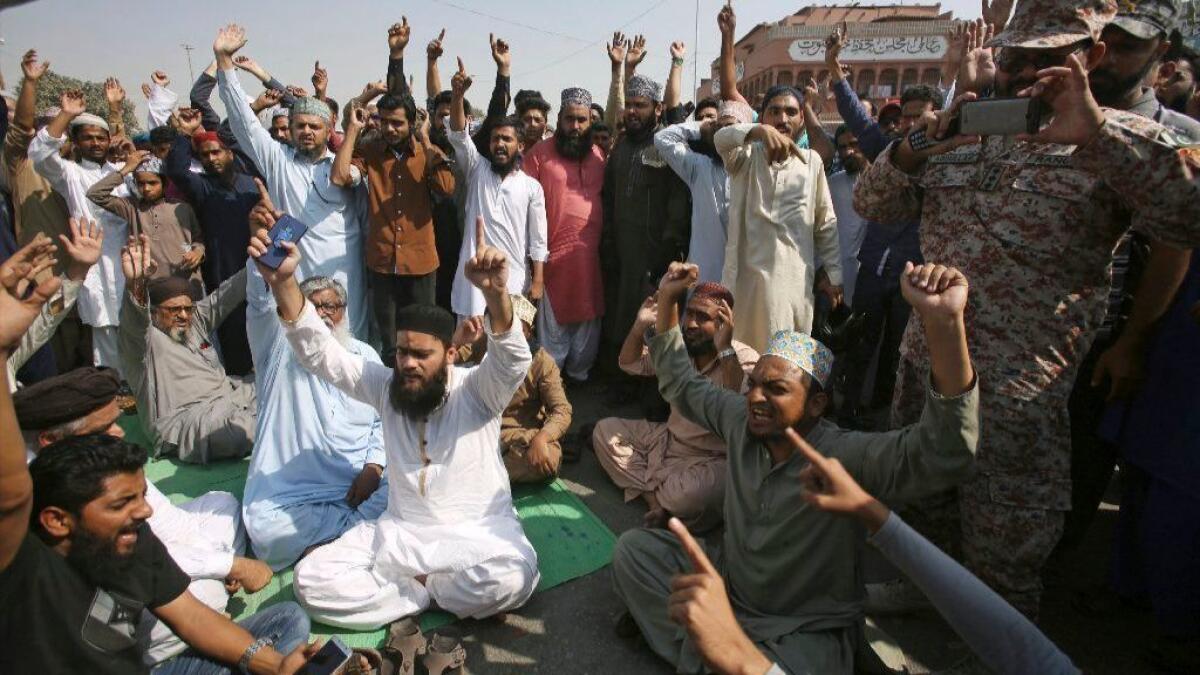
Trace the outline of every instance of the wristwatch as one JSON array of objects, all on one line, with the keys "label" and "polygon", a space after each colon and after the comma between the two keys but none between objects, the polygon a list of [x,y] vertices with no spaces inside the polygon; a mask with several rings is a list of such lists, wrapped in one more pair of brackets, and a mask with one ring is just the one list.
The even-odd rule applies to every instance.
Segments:
[{"label": "wristwatch", "polygon": [[732,356],[736,356],[736,351],[732,346],[718,352],[718,359],[723,359]]}]

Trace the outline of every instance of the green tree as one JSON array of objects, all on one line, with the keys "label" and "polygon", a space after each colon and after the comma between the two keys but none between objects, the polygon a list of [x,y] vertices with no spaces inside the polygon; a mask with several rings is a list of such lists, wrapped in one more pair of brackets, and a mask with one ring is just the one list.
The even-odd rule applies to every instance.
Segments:
[{"label": "green tree", "polygon": [[[104,83],[87,81],[58,74],[49,70],[39,81],[35,110],[40,111],[52,106],[59,106],[62,94],[67,90],[78,89],[84,93],[87,111],[104,119],[108,118],[108,105],[104,92]],[[142,129],[135,116],[135,108],[127,92],[127,98],[123,105],[123,119],[127,132],[131,135]]]}]

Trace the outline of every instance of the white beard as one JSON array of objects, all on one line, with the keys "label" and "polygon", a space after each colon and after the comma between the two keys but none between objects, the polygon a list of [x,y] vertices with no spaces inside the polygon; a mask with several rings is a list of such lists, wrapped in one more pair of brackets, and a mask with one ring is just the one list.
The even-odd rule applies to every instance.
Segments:
[{"label": "white beard", "polygon": [[348,321],[344,318],[338,325],[330,326],[331,333],[338,343],[344,347],[349,348],[354,339],[352,334],[348,328]]}]

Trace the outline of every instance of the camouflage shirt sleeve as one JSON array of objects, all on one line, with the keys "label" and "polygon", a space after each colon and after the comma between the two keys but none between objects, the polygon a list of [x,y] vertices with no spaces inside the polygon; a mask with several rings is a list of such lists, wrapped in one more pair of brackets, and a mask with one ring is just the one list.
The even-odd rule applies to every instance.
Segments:
[{"label": "camouflage shirt sleeve", "polygon": [[918,177],[909,175],[892,163],[891,157],[895,149],[894,144],[884,150],[868,168],[863,171],[855,187],[853,204],[855,212],[866,220],[878,223],[912,222],[919,218],[922,206]]},{"label": "camouflage shirt sleeve", "polygon": [[1105,183],[1132,211],[1134,228],[1154,239],[1178,248],[1192,248],[1200,246],[1200,146],[1181,146],[1159,125],[1150,120],[1132,115],[1106,111],[1107,120],[1092,140],[1077,149],[1073,156],[1074,164],[1101,177]]}]

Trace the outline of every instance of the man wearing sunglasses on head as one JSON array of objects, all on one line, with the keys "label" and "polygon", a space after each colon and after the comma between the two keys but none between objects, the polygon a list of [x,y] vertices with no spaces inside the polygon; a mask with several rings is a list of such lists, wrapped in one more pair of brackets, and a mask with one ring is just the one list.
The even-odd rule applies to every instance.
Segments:
[{"label": "man wearing sunglasses on head", "polygon": [[[1078,368],[1104,316],[1113,246],[1130,227],[1169,245],[1187,248],[1200,243],[1200,163],[1159,124],[1131,113],[1100,109],[1088,88],[1088,72],[1100,64],[1106,51],[1099,35],[1117,13],[1115,1],[1022,0],[1008,26],[986,46],[999,49],[994,87],[997,96],[1037,96],[1048,111],[1048,120],[1035,135],[970,137],[948,132],[968,93],[918,127],[934,144],[914,150],[911,135],[891,145],[859,179],[854,206],[863,217],[884,223],[920,217],[924,255],[972,274],[978,291],[965,319],[977,351],[983,426],[975,476],[958,490],[964,563],[1022,612],[1036,618],[1041,594],[1040,569],[1062,533],[1065,513],[1071,508],[1070,426],[1066,405]],[[910,322],[902,345],[893,425],[909,424],[919,418],[929,355],[917,323]]]}]

